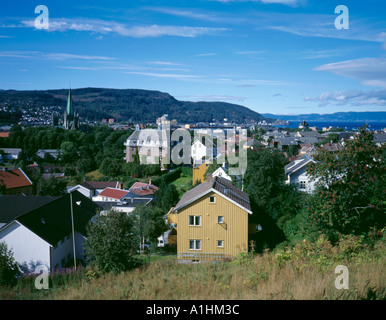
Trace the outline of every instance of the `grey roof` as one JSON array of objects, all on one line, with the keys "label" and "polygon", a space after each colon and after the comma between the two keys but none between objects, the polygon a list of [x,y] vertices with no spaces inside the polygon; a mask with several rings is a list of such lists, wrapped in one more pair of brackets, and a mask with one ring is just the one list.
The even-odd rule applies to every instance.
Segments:
[{"label": "grey roof", "polygon": [[297,158],[296,159],[285,166],[285,174],[287,175],[292,173],[296,171],[302,167],[309,162],[316,162],[306,154],[303,155]]},{"label": "grey roof", "polygon": [[144,129],[140,130],[135,131],[129,136],[124,144],[126,146],[140,146],[145,143],[148,142],[156,136],[156,140],[152,142],[155,142],[160,144],[168,142],[167,141],[167,134],[166,130],[154,129]]},{"label": "grey roof", "polygon": [[16,157],[18,157],[19,153],[23,150],[20,148],[0,148],[0,150],[2,150],[5,154],[6,156],[9,155]]},{"label": "grey roof", "polygon": [[386,143],[386,133],[377,133],[375,134],[374,135],[374,142],[377,143],[383,144]]},{"label": "grey roof", "polygon": [[46,204],[59,198],[54,196],[32,196],[10,195],[2,195],[0,198],[0,223],[8,223],[15,219],[15,218],[42,206]]},{"label": "grey roof", "polygon": [[277,139],[281,145],[298,145],[300,142],[300,140],[296,138],[290,137],[281,137],[277,138]]},{"label": "grey roof", "polygon": [[298,131],[297,134],[301,135],[303,137],[319,137],[322,135],[319,132],[315,131]]},{"label": "grey roof", "polygon": [[215,176],[217,177],[209,177],[207,181],[198,185],[194,188],[190,190],[183,195],[178,203],[175,207],[175,210],[177,210],[182,207],[183,207],[199,198],[208,192],[213,189],[227,197],[249,211],[251,210],[249,198],[248,194],[240,190],[234,186],[227,180],[223,178]]}]

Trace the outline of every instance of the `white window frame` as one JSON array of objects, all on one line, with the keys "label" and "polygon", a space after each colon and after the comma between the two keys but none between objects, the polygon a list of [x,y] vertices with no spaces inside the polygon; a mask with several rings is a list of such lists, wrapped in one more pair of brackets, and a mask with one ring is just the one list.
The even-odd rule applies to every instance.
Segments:
[{"label": "white window frame", "polygon": [[[220,248],[224,248],[224,240],[217,240],[217,247]],[[221,245],[218,244],[221,242]]]},{"label": "white window frame", "polygon": [[307,182],[305,181],[299,181],[299,187],[301,190],[305,190],[307,186]]},{"label": "white window frame", "polygon": [[[201,216],[199,215],[189,215],[189,226],[201,226]],[[193,223],[191,223],[191,216],[193,219]]]},{"label": "white window frame", "polygon": [[224,222],[224,216],[217,216],[217,223],[219,224],[223,224]]},{"label": "white window frame", "polygon": [[[214,196],[209,196],[209,203],[216,203],[216,197]],[[213,201],[210,200],[213,198]]]},{"label": "white window frame", "polygon": [[[199,239],[189,239],[189,250],[201,250],[201,240]],[[193,244],[193,249],[191,246],[192,242]],[[198,246],[196,245],[199,244]]]}]

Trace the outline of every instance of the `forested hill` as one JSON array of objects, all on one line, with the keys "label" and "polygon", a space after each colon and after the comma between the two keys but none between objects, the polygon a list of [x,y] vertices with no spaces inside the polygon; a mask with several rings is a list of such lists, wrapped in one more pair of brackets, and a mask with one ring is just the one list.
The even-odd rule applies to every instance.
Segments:
[{"label": "forested hill", "polygon": [[[80,115],[82,119],[95,120],[99,121],[103,118],[113,118],[117,121],[126,121],[130,120],[134,122],[154,123],[156,119],[164,114],[168,114],[170,119],[175,119],[180,122],[184,123],[201,122],[221,121],[227,117],[229,122],[244,123],[249,123],[265,119],[262,115],[243,106],[239,105],[221,102],[190,102],[177,100],[167,93],[156,91],[133,89],[82,88],[80,89],[72,89],[73,104],[75,109]],[[24,91],[8,90],[0,90],[0,106],[6,104],[10,106],[20,107],[24,108],[30,106],[60,106],[64,108],[67,102],[68,89],[61,89],[57,90]]]}]

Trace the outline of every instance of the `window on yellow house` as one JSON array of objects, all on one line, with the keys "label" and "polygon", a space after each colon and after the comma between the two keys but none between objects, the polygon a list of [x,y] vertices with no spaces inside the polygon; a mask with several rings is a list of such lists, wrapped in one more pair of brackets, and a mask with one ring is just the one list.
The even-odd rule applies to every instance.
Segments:
[{"label": "window on yellow house", "polygon": [[189,216],[189,225],[192,226],[200,226],[201,224],[201,216]]},{"label": "window on yellow house", "polygon": [[201,240],[191,239],[189,241],[189,249],[192,250],[201,250]]}]

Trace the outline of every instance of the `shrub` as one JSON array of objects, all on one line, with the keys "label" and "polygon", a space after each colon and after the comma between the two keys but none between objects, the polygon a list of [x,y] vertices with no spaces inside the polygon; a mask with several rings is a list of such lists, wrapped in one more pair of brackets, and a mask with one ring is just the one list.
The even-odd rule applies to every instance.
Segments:
[{"label": "shrub", "polygon": [[0,242],[0,286],[7,285],[12,285],[14,284],[19,273],[19,270],[17,264],[14,259],[13,254],[11,250],[8,250],[6,243],[2,242]]},{"label": "shrub", "polygon": [[138,243],[134,237],[131,217],[128,216],[119,212],[110,211],[108,215],[106,216],[99,215],[95,222],[90,222],[87,229],[88,235],[86,242],[86,253],[88,258],[91,262],[92,266],[101,272],[119,272],[127,270],[135,266],[136,262],[134,257]]}]

